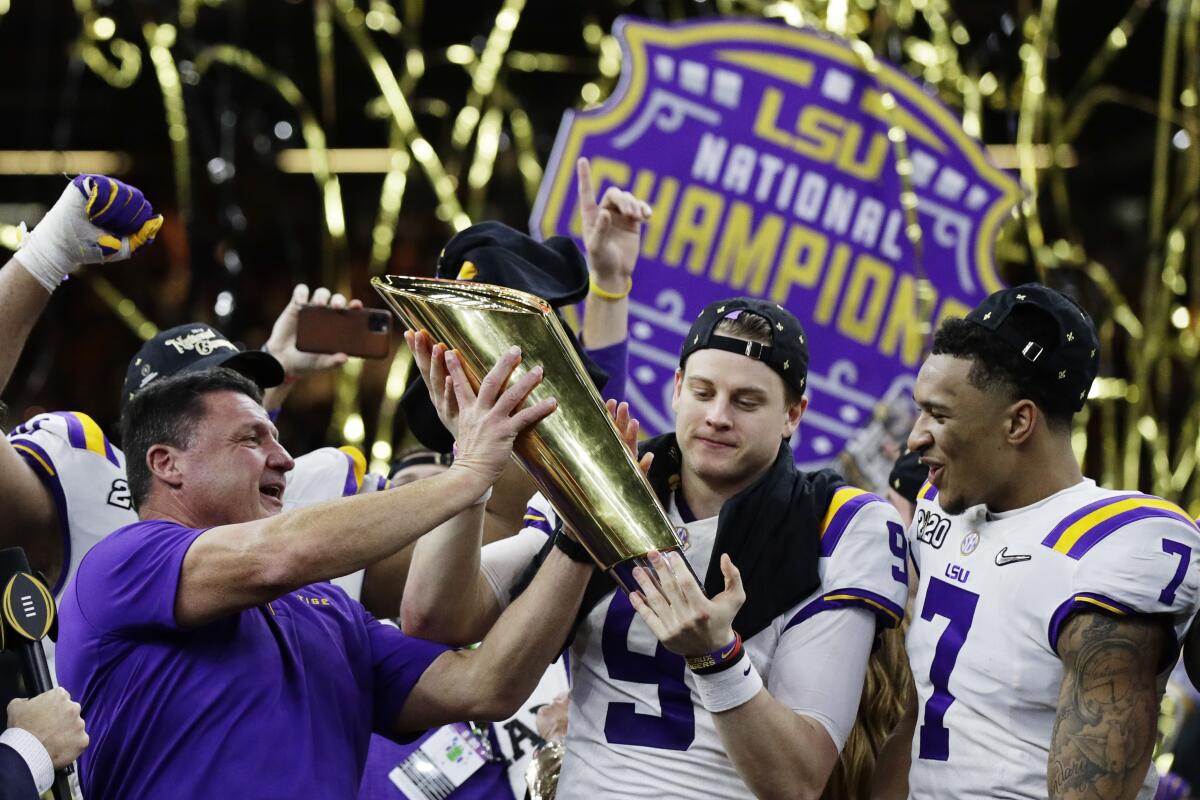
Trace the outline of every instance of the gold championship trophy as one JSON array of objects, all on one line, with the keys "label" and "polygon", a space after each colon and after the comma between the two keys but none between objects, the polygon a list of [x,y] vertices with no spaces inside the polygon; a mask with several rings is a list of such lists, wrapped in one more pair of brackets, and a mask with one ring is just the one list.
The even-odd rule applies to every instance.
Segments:
[{"label": "gold championship trophy", "polygon": [[492,365],[514,344],[521,347],[522,359],[511,380],[538,365],[544,368],[544,379],[529,396],[530,404],[551,396],[557,398],[557,411],[517,439],[513,453],[595,561],[629,593],[639,589],[631,570],[640,564],[653,576],[646,554],[651,550],[668,551],[681,549],[675,530],[625,445],[555,313],[547,303],[534,295],[498,286],[461,281],[403,276],[387,276],[371,280],[374,287],[410,330],[426,330],[435,342],[442,342],[459,353],[465,372],[476,389]]}]

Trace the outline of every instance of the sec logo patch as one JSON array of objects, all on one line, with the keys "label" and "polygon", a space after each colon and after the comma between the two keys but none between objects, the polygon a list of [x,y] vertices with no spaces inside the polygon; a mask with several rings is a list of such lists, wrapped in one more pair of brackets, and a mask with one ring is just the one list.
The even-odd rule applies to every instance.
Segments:
[{"label": "sec logo patch", "polygon": [[963,538],[960,548],[960,552],[964,555],[968,555],[975,551],[979,543],[979,534],[974,531],[970,531]]}]

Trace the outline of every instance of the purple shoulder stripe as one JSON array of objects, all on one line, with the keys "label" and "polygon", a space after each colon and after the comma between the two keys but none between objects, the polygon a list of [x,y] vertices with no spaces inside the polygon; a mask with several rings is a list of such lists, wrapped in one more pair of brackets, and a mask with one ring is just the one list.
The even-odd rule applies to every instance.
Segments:
[{"label": "purple shoulder stripe", "polygon": [[1127,615],[1135,613],[1132,608],[1102,594],[1086,592],[1080,592],[1073,595],[1057,607],[1051,618],[1048,628],[1048,639],[1051,650],[1057,653],[1057,643],[1062,627],[1070,616],[1077,611],[1084,610],[1102,610],[1117,615]]},{"label": "purple shoulder stripe", "polygon": [[48,452],[33,440],[22,437],[14,437],[9,440],[10,444],[16,451],[29,465],[38,474],[58,481],[58,471],[53,459]]},{"label": "purple shoulder stripe", "polygon": [[1136,493],[1121,495],[1115,495],[1097,500],[1078,509],[1061,520],[1050,532],[1041,543],[1049,547],[1053,547],[1064,532],[1078,521],[1099,509],[1117,502],[1144,496]]},{"label": "purple shoulder stripe", "polygon": [[87,446],[86,437],[82,424],[76,416],[69,412],[51,412],[56,416],[63,418],[67,424],[69,442],[74,447],[85,450]]},{"label": "purple shoulder stripe", "polygon": [[[830,505],[839,504],[833,511],[832,517],[822,532],[820,542],[820,557],[829,557],[833,553],[843,534],[853,519],[863,507],[872,502],[886,502],[877,495],[865,492],[859,492],[851,487],[845,487],[836,492]],[[858,492],[838,504],[840,499],[838,495],[843,492]]]},{"label": "purple shoulder stripe", "polygon": [[877,593],[861,588],[850,587],[826,592],[803,607],[785,625],[785,631],[824,611],[847,607],[863,607],[875,614],[881,627],[891,628],[899,624],[904,617],[904,609],[893,601]]},{"label": "purple shoulder stripe", "polygon": [[553,534],[554,530],[544,514],[538,509],[528,505],[523,521],[523,527],[528,528],[533,528],[542,532],[548,536]]}]

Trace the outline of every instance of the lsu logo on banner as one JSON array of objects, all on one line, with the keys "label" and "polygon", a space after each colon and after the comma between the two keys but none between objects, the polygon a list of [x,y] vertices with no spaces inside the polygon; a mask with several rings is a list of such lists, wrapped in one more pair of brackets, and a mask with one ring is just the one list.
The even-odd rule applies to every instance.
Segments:
[{"label": "lsu logo on banner", "polygon": [[[676,358],[690,323],[705,303],[743,293],[780,303],[799,317],[810,338],[809,409],[795,445],[799,464],[809,467],[827,463],[870,418],[877,405],[907,395],[927,342],[916,311],[918,270],[906,235],[895,149],[887,136],[890,123],[906,130],[923,239],[921,261],[935,296],[930,298],[934,325],[946,316],[960,316],[1001,284],[994,268],[993,247],[998,228],[1021,195],[1016,181],[987,162],[980,145],[965,134],[955,117],[907,76],[883,63],[873,76],[846,41],[765,22],[723,19],[670,26],[622,17],[614,27],[625,54],[621,83],[603,107],[565,115],[530,223],[535,235],[581,235],[573,165],[578,156],[589,156],[598,192],[609,184],[628,189],[654,206],[653,220],[646,227],[632,295],[630,401],[651,434],[672,429],[670,402]],[[885,110],[884,92],[895,98],[895,109]]]}]

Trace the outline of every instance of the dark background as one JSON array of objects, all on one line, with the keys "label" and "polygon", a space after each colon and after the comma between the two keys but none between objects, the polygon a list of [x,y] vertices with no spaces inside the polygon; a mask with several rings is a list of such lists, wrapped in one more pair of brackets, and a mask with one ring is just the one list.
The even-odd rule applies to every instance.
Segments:
[{"label": "dark background", "polygon": [[[191,149],[191,219],[180,217],[163,105],[141,27],[146,20],[179,25],[179,2],[94,2],[95,11],[116,21],[116,35],[140,47],[142,72],[130,88],[113,89],[83,64],[77,46],[85,20],[68,0],[0,1],[0,83],[0,150],[121,150],[133,158],[124,179],[140,187],[168,219],[157,243],[132,261],[98,268],[161,328],[201,318],[250,346],[261,346],[295,282],[320,282],[323,226],[320,195],[310,175],[283,174],[274,166],[277,149],[302,146],[296,114],[274,91],[233,70],[215,66],[200,83],[184,85]],[[1078,165],[1058,172],[1063,196],[1055,203],[1046,182],[1038,210],[1049,239],[1070,238],[1107,269],[1137,311],[1143,284],[1156,278],[1160,255],[1150,251],[1147,233],[1156,119],[1133,103],[1097,105],[1073,145]],[[211,6],[199,2],[195,27],[181,27],[171,53],[181,63],[210,43],[228,43],[246,49],[293,80],[321,119],[330,147],[385,147],[388,122],[370,117],[365,109],[380,93],[364,62],[335,24],[333,103],[323,99],[313,25],[321,0],[231,0]],[[74,280],[58,290],[4,396],[10,426],[44,407],[83,409],[112,431],[123,367],[140,342],[83,281]],[[527,73],[505,68],[499,81],[530,116],[539,160],[544,164],[564,109],[581,106],[580,87],[598,78],[597,48],[584,37],[585,25],[598,25],[606,36],[620,13],[675,20],[727,11],[761,14],[761,4],[683,0],[651,2],[563,2],[528,0],[512,37],[511,50],[567,55],[564,71]],[[394,8],[403,30],[370,34],[399,75],[411,48],[423,51],[427,71],[407,94],[420,127],[464,189],[474,143],[458,154],[449,143],[451,123],[471,87],[464,67],[446,61],[445,47],[463,43],[480,52],[502,4],[498,1],[382,4],[357,0],[359,10]],[[1059,5],[1049,52],[1047,104],[1071,103],[1074,88],[1116,24],[1132,9],[1141,15],[1127,43],[1104,72],[1102,83],[1154,106],[1161,79],[1166,3],[1067,0]],[[958,64],[973,78],[991,72],[999,88],[984,100],[983,137],[986,143],[1012,143],[1016,134],[1028,21],[1039,12],[1038,4],[962,0],[947,5],[945,18],[962,22],[970,41],[957,47]],[[388,271],[427,274],[452,228],[435,215],[436,200],[422,173],[414,167],[410,173]],[[339,281],[370,304],[381,305],[368,286],[367,263],[383,175],[341,175],[349,249],[337,259]],[[902,19],[905,3],[850,0],[851,10],[868,25],[862,33],[882,56],[921,74],[910,45],[933,38],[927,18]],[[334,380],[321,377],[298,389],[284,417],[285,440],[297,453],[326,441]],[[525,228],[530,207],[506,125],[483,216]],[[63,188],[61,175],[0,175],[0,224],[19,221],[11,204],[51,204]],[[1038,276],[1024,226],[1017,224],[1000,245],[1010,281]],[[1053,282],[1076,292],[1103,326],[1112,310],[1097,286],[1074,270],[1056,270]],[[369,364],[361,384],[369,433],[385,368]],[[1129,342],[1117,338],[1106,358],[1104,374],[1120,376],[1129,370]],[[232,177],[216,183],[206,165],[219,155],[235,167]],[[1169,206],[1175,214],[1194,196],[1195,186],[1175,185]],[[945,79],[935,88],[952,108],[963,102],[960,87]],[[218,318],[213,305],[224,290],[237,300],[230,314]],[[292,124],[292,137],[281,141],[273,131],[279,120]],[[818,19],[826,6],[816,2],[799,5]],[[1187,397],[1172,414],[1178,418],[1192,408]],[[605,95],[614,81],[599,78]]]}]

